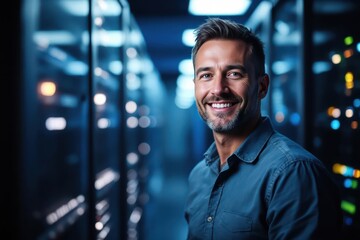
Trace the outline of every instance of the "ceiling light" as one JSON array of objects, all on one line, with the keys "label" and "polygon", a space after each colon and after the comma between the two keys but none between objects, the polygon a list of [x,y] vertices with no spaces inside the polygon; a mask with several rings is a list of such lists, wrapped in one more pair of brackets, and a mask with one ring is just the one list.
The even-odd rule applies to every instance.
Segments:
[{"label": "ceiling light", "polygon": [[194,74],[193,63],[191,59],[186,59],[182,60],[179,64],[179,72],[184,75],[191,76],[195,75]]},{"label": "ceiling light", "polygon": [[188,29],[184,30],[184,31],[182,35],[182,41],[185,46],[193,47],[195,44],[195,38],[194,29]]},{"label": "ceiling light", "polygon": [[241,15],[245,13],[249,7],[251,3],[251,0],[190,0],[188,10],[190,14],[195,15]]}]

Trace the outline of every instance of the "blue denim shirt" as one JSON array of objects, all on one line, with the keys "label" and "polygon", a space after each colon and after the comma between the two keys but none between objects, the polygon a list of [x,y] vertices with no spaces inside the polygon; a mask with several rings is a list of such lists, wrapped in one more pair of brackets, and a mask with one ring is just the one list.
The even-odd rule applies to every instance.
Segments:
[{"label": "blue denim shirt", "polygon": [[224,240],[233,239],[240,240],[247,239],[251,240],[272,239],[306,240],[313,239],[339,239],[342,219],[338,189],[331,176],[321,161],[299,145],[274,130],[269,118],[265,117],[262,122],[255,130],[227,160],[227,164],[219,171],[219,157],[214,142],[205,153],[205,159],[197,164],[189,175],[189,193],[185,211],[185,217],[188,223],[188,239],[206,239]]}]

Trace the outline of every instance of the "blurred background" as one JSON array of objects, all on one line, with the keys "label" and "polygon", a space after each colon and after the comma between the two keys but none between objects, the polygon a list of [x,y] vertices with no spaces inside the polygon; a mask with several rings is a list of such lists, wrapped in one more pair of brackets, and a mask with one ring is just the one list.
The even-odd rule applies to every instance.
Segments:
[{"label": "blurred background", "polygon": [[6,224],[1,226],[3,233],[8,232],[12,239],[63,239],[86,240],[99,239],[180,240],[186,238],[187,228],[184,215],[187,187],[187,176],[212,141],[212,134],[198,115],[193,97],[192,68],[190,54],[194,42],[193,29],[210,17],[222,17],[246,24],[263,39],[267,56],[266,67],[271,79],[269,94],[263,101],[262,112],[272,119],[277,129],[302,145],[324,161],[341,188],[344,240],[360,239],[360,129],[359,125],[360,115],[360,7],[359,0],[150,0],[13,0],[4,7],[1,52],[2,64],[3,132],[2,181],[5,188],[2,207]]}]

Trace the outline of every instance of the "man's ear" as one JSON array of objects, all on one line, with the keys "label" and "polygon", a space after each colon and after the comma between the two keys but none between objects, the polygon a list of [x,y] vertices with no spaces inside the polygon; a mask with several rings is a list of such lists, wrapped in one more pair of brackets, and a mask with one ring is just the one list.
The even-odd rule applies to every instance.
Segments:
[{"label": "man's ear", "polygon": [[263,99],[267,94],[270,81],[268,74],[264,74],[263,76],[259,77],[259,88],[258,97],[261,99]]}]

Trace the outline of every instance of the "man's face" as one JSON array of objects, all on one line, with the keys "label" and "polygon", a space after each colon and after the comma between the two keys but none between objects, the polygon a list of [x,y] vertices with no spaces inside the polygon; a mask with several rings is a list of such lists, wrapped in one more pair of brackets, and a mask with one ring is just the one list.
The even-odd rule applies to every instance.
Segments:
[{"label": "man's face", "polygon": [[217,39],[205,42],[199,49],[195,58],[194,65],[195,76],[194,80],[195,86],[195,95],[197,107],[200,115],[213,131],[218,132],[229,132],[235,129],[241,131],[241,128],[246,126],[250,121],[256,119],[260,112],[260,99],[258,96],[258,82],[255,76],[255,66],[251,65],[256,61],[250,61],[248,55],[249,47],[245,42],[234,40],[227,40]]}]

